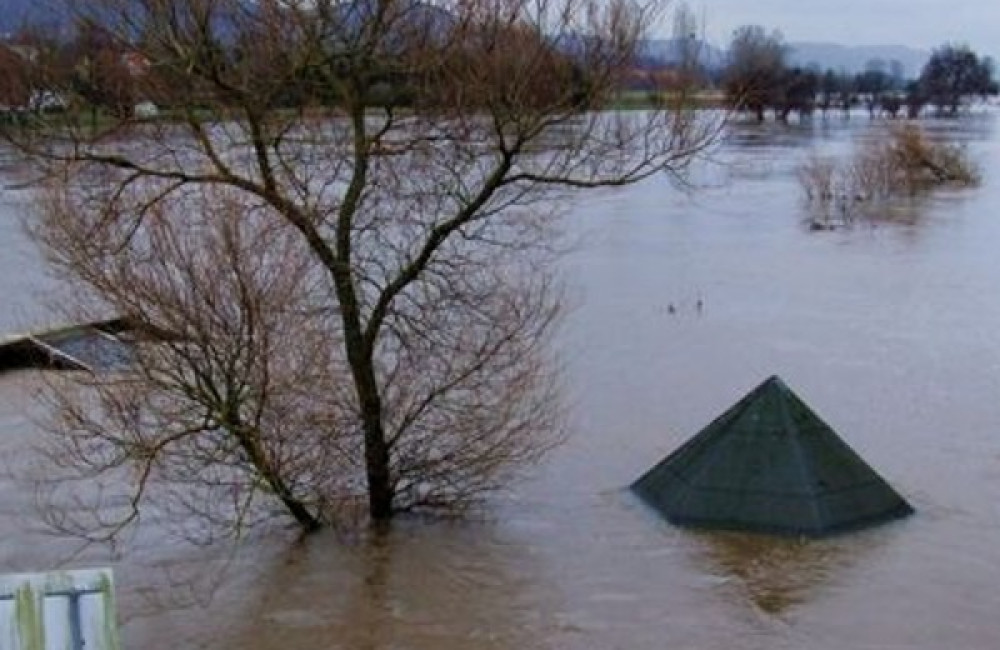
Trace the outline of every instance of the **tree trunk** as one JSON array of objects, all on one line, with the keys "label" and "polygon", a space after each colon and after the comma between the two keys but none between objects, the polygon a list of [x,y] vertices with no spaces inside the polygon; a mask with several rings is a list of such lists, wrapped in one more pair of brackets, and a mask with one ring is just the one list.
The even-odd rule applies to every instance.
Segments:
[{"label": "tree trunk", "polygon": [[352,264],[352,228],[353,216],[359,206],[363,188],[367,182],[370,143],[366,131],[365,98],[368,92],[366,79],[355,78],[350,86],[351,92],[347,102],[352,123],[354,155],[354,172],[345,194],[338,218],[336,240],[337,260],[328,259],[324,262],[332,275],[343,328],[344,346],[357,398],[363,432],[365,464],[370,518],[374,524],[387,522],[392,518],[394,493],[390,465],[389,445],[383,425],[383,407],[374,365],[374,343],[366,338]]},{"label": "tree trunk", "polygon": [[251,463],[296,521],[306,532],[315,532],[321,528],[321,522],[298,498],[293,495],[279,473],[275,472],[270,461],[263,450],[255,432],[248,431],[240,423],[232,423],[230,429],[247,455]]},{"label": "tree trunk", "polygon": [[368,487],[369,514],[373,522],[388,521],[393,515],[393,494],[389,449],[383,425],[382,402],[372,359],[372,351],[365,349],[359,326],[345,323],[345,343],[361,417],[364,437],[366,476]]},{"label": "tree trunk", "polygon": [[381,402],[376,385],[370,392],[367,386],[358,384],[358,394],[362,401],[362,415],[364,430],[366,468],[369,502],[369,513],[373,522],[387,521],[393,516],[393,492],[391,478],[389,449],[382,423]]},{"label": "tree trunk", "polygon": [[302,502],[292,497],[283,483],[279,481],[278,483],[271,482],[272,487],[283,504],[301,527],[307,532],[311,533],[317,531],[322,527],[320,522],[305,506]]},{"label": "tree trunk", "polygon": [[382,403],[370,352],[364,350],[360,333],[345,332],[347,351],[359,405],[364,437],[366,476],[368,488],[369,514],[373,522],[389,521],[393,514],[393,493],[390,466],[389,446],[386,438],[382,420]]},{"label": "tree trunk", "polygon": [[357,298],[350,269],[334,269],[335,284],[344,330],[344,344],[358,401],[364,437],[366,476],[368,487],[369,514],[373,522],[387,522],[393,515],[393,492],[390,462],[389,445],[384,431],[381,395],[375,373],[373,359],[374,352],[364,341]]}]

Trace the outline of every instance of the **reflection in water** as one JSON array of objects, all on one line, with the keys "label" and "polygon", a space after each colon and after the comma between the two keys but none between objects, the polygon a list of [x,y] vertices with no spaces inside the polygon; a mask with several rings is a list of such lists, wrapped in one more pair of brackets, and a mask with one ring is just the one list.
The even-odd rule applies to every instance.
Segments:
[{"label": "reflection in water", "polygon": [[830,580],[837,570],[845,566],[847,555],[842,540],[813,540],[727,532],[706,532],[698,534],[710,564],[727,578],[734,577],[739,580],[746,595],[754,605],[767,614],[781,615],[791,608],[807,601],[812,594]]},{"label": "reflection in water", "polygon": [[398,648],[510,650],[550,648],[550,637],[546,630],[545,604],[538,598],[548,592],[544,577],[524,548],[487,533],[488,524],[449,523],[428,525],[404,522],[383,533],[373,533],[351,543],[327,534],[311,537],[270,559],[269,567],[252,578],[254,597],[244,600],[249,611],[230,645],[243,648],[315,648],[353,650],[386,650]]}]

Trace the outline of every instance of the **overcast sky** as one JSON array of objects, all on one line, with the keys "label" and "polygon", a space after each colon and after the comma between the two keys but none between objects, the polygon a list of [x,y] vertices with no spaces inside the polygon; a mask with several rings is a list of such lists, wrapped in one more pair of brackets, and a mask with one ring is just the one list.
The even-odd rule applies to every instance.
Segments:
[{"label": "overcast sky", "polygon": [[734,28],[747,24],[759,24],[769,29],[776,28],[781,30],[787,41],[811,41],[834,42],[850,45],[898,44],[930,50],[946,42],[965,42],[978,52],[996,57],[1000,52],[1000,0],[687,0],[688,6],[705,20],[708,40],[720,45],[726,44]]}]

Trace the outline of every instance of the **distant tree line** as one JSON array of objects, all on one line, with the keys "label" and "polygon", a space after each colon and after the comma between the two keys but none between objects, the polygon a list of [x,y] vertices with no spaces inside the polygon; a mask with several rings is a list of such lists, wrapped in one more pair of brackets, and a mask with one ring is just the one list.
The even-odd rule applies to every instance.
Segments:
[{"label": "distant tree line", "polygon": [[142,93],[139,86],[146,71],[143,60],[131,55],[132,50],[119,42],[108,32],[84,23],[77,26],[70,38],[47,30],[27,28],[0,46],[0,98],[0,110],[12,114],[30,110],[64,108],[63,104],[72,98],[115,116],[129,115]]},{"label": "distant tree line", "polygon": [[[46,93],[120,119],[131,116],[137,104],[146,100],[160,107],[176,107],[191,100],[190,93],[178,88],[178,75],[160,60],[154,65],[145,54],[154,35],[137,31],[125,35],[110,28],[95,16],[76,16],[72,26],[62,30],[27,27],[0,45],[0,113],[39,109],[33,98]],[[324,18],[315,13],[316,24],[325,21],[333,26],[322,47],[311,58],[298,61],[286,60],[298,44],[288,42],[285,50],[261,55],[258,44],[267,35],[249,32],[224,23],[199,26],[211,34],[204,57],[227,70],[252,69],[255,76],[269,79],[268,93],[260,95],[261,109],[274,109],[341,105],[347,92],[344,70],[346,55],[338,41],[350,42],[358,39],[359,14],[375,4],[333,2],[322,5],[332,14]],[[564,35],[548,39],[544,33],[516,24],[505,26],[507,42],[511,44],[509,65],[517,65],[518,53],[545,51],[546,83],[530,90],[541,103],[557,94],[575,108],[584,109],[583,98],[592,99],[594,83],[586,62],[595,54],[596,40]],[[390,46],[387,52],[366,62],[367,81],[365,102],[373,106],[403,106],[444,104],[451,98],[440,96],[441,88],[449,85],[439,78],[442,70],[415,70]],[[402,41],[417,31],[426,35],[421,47],[433,48],[458,26],[459,15],[418,0],[406,0],[407,16],[387,39]],[[245,11],[257,21],[292,22],[294,11],[276,2]],[[462,24],[470,48],[485,36]],[[452,63],[460,65],[468,53],[457,47]],[[269,83],[279,69],[283,77],[280,84]],[[319,36],[289,33],[287,39]],[[263,16],[270,10],[275,17]]]},{"label": "distant tree line", "polygon": [[[917,117],[930,106],[939,114],[954,115],[971,100],[998,94],[994,62],[963,45],[947,44],[935,50],[917,78],[908,80],[899,61],[871,60],[861,73],[822,68],[819,64],[791,65],[789,48],[780,33],[757,25],[744,25],[733,32],[725,66],[710,65],[701,61],[694,17],[682,8],[675,17],[673,45],[679,60],[668,63],[637,48],[630,65],[634,73],[626,78],[626,87],[655,93],[665,88],[720,87],[729,105],[762,121],[769,112],[778,120],[836,111],[846,114],[855,107],[865,107],[871,115]],[[0,113],[33,108],[58,108],[51,94],[67,101],[77,101],[117,118],[130,115],[138,102],[148,100],[163,108],[177,104],[176,80],[138,55],[143,48],[142,34],[127,42],[92,22],[81,21],[68,31],[25,29],[6,43],[0,42]],[[338,52],[328,51],[322,59],[299,62],[280,87],[261,99],[270,108],[339,104],[343,90],[338,80]],[[367,101],[372,105],[408,105],[440,101],[432,95],[438,84],[433,72],[417,75],[389,57],[370,62],[368,70],[373,83]],[[579,104],[593,82],[584,64],[590,46],[585,38],[573,36],[549,43],[549,65],[560,82],[559,88],[535,89],[540,93],[555,92]],[[251,61],[263,76],[270,68],[290,66],[272,58],[257,61],[253,35],[232,33],[211,43],[215,56],[232,68]],[[429,34],[440,32],[453,18],[449,14],[418,2],[411,22],[426,22]],[[531,41],[545,36],[510,26],[509,40],[531,49]],[[44,80],[32,73],[43,68]],[[350,21],[341,20],[343,29],[350,29]]]},{"label": "distant tree line", "polygon": [[989,57],[980,57],[967,46],[948,44],[934,51],[917,78],[906,80],[899,62],[870,61],[863,72],[854,74],[830,69],[823,71],[817,66],[793,66],[788,63],[788,50],[779,31],[767,32],[762,26],[750,25],[735,29],[729,51],[729,59],[721,74],[721,84],[728,104],[763,121],[768,111],[784,122],[793,112],[805,117],[818,110],[825,114],[835,109],[846,114],[854,107],[865,106],[872,116],[881,114],[895,118],[904,112],[909,117],[916,117],[928,107],[933,107],[939,114],[954,115],[970,100],[998,94],[994,63]]}]

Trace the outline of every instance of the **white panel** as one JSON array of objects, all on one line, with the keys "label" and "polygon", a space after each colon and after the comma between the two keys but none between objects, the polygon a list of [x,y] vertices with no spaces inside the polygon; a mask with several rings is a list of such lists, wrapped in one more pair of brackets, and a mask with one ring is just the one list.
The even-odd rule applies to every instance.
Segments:
[{"label": "white panel", "polygon": [[[100,569],[0,576],[0,648],[14,650],[119,650],[115,614],[113,581],[111,569]],[[83,641],[74,647],[74,640]]]}]

